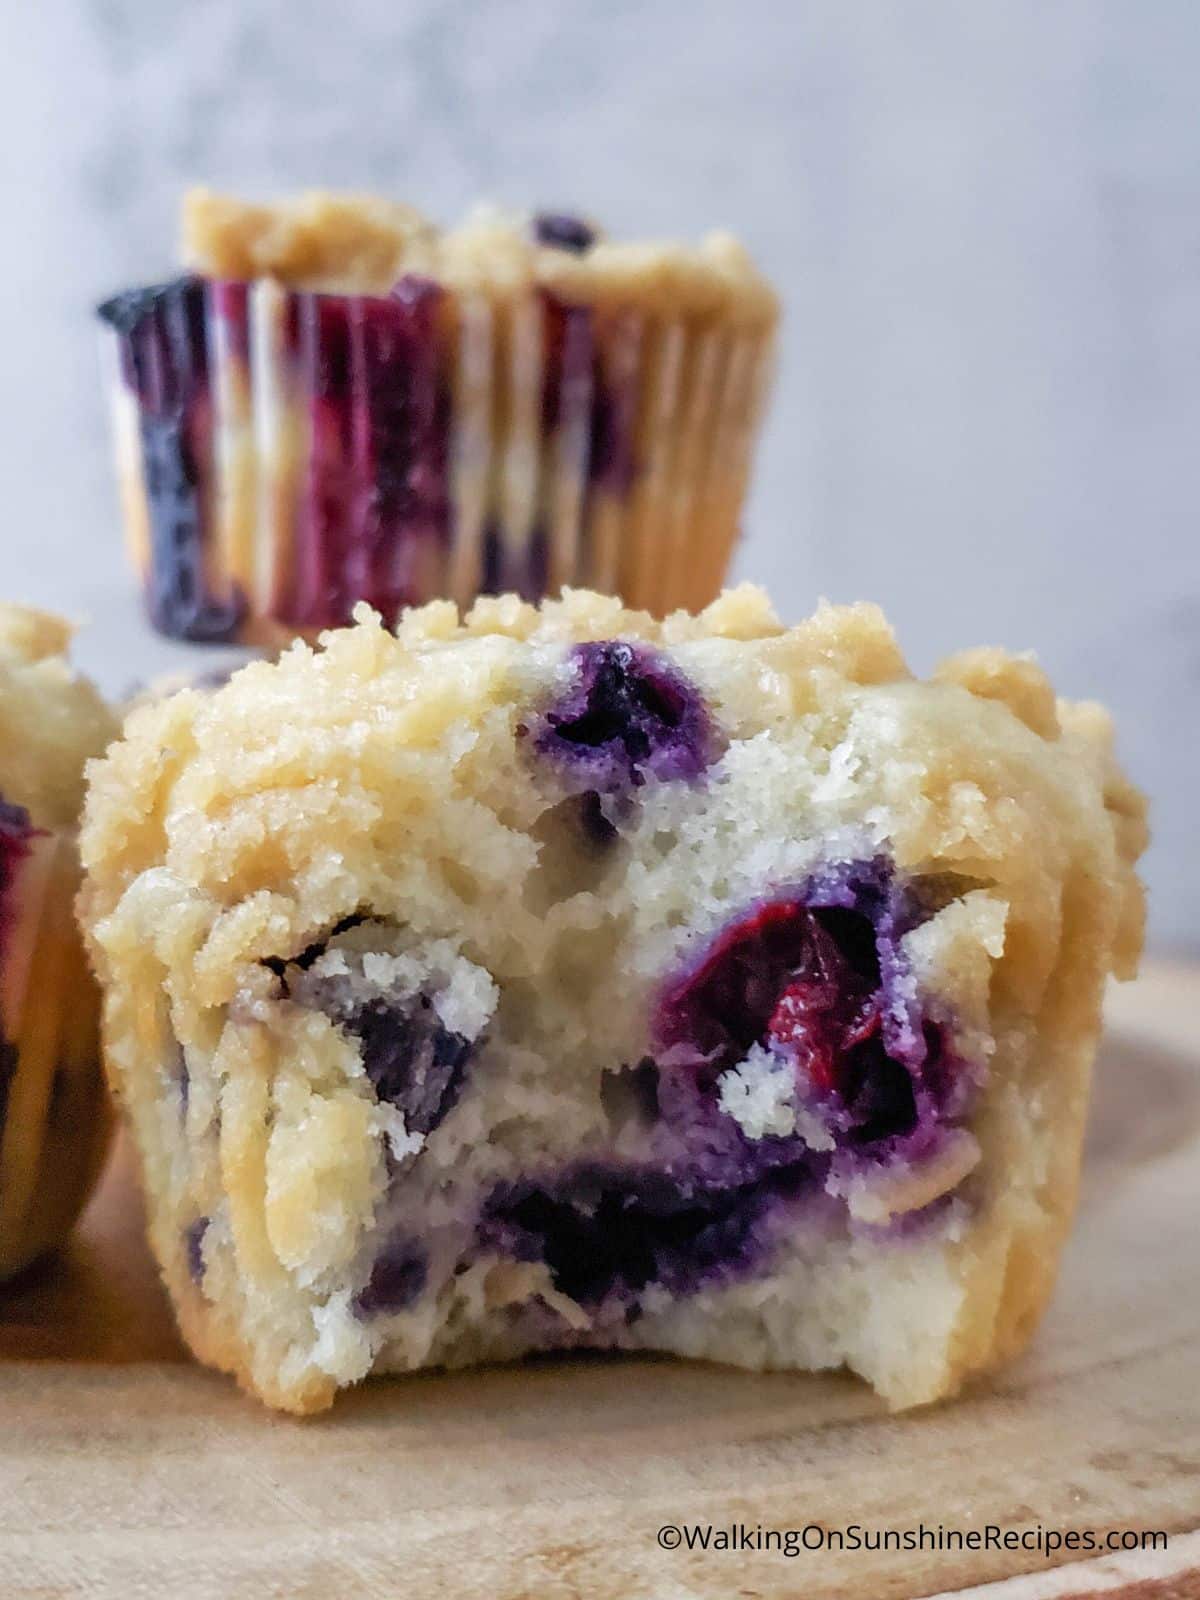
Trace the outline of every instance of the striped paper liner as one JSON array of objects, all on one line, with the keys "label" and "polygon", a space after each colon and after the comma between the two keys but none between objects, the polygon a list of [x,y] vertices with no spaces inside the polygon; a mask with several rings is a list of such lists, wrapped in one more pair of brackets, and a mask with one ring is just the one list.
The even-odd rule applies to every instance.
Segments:
[{"label": "striped paper liner", "polygon": [[0,982],[0,1030],[13,1052],[0,1137],[0,1278],[14,1273],[63,1240],[91,1191],[107,1148],[112,1121],[100,1065],[98,1018],[99,998],[74,919],[73,904],[81,874],[74,837],[61,832],[34,832],[4,896],[5,937]]},{"label": "striped paper liner", "polygon": [[138,309],[108,331],[108,377],[128,550],[143,580],[151,619],[160,630],[179,637],[274,644],[348,621],[355,602],[366,599],[392,621],[403,607],[447,594],[466,607],[477,595],[513,590],[534,601],[569,584],[619,593],[627,604],[657,612],[704,605],[719,591],[732,553],[771,367],[773,334],[721,319],[653,317],[634,307],[570,305],[546,291],[453,294],[413,276],[386,298],[292,292],[267,279],[244,285],[191,278],[146,293]]}]

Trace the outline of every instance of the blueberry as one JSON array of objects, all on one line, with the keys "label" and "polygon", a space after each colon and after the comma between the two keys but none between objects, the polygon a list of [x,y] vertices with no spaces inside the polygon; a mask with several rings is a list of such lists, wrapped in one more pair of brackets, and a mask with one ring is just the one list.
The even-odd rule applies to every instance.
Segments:
[{"label": "blueberry", "polygon": [[[423,551],[444,545],[449,532],[448,441],[453,398],[442,361],[438,310],[443,291],[432,281],[408,274],[385,297],[291,294],[285,302],[284,335],[298,382],[306,391],[311,442],[295,524],[295,554],[289,590],[278,598],[280,619],[307,627],[343,625],[358,599],[366,599],[390,619],[411,601],[427,598],[419,587]],[[187,277],[114,296],[97,310],[117,333],[123,379],[138,397],[151,529],[152,559],[147,602],[154,626],[173,636],[199,641],[235,637],[244,614],[244,596],[209,594],[204,563],[208,510],[213,497],[208,340],[210,305],[227,330],[229,349],[245,365],[250,359],[245,286]]]},{"label": "blueberry", "polygon": [[918,1109],[914,1076],[905,1064],[890,1057],[877,1033],[872,1039],[843,1053],[834,1083],[848,1114],[847,1142],[856,1145],[869,1145],[910,1134],[918,1122]]},{"label": "blueberry", "polygon": [[182,1115],[186,1118],[191,1090],[191,1078],[185,1050],[179,1042],[172,1037],[167,1049],[165,1065],[165,1071],[168,1078],[179,1086]]},{"label": "blueberry", "polygon": [[962,1067],[952,1059],[941,1023],[920,1014],[899,953],[899,937],[917,915],[885,863],[837,863],[794,892],[754,905],[720,932],[692,965],[668,985],[659,1000],[654,1026],[657,1050],[678,1061],[690,1057],[697,1084],[711,1094],[721,1073],[743,1060],[754,1045],[764,1046],[792,1062],[801,1098],[825,1105],[832,1125],[847,1145],[873,1145],[913,1133],[923,1110],[934,1119],[951,1112]]},{"label": "blueberry", "polygon": [[36,832],[28,812],[24,807],[8,802],[0,795],[0,892],[6,887],[15,864],[27,854],[29,840]]},{"label": "blueberry", "polygon": [[[430,1134],[454,1108],[464,1084],[467,1065],[477,1045],[443,1025],[429,996],[421,993],[403,1001],[358,998],[341,976],[320,977],[301,986],[289,967],[272,957],[265,963],[280,974],[284,994],[320,1011],[358,1043],[365,1071],[379,1100],[401,1110],[409,1133]],[[303,957],[292,966],[305,970]]]},{"label": "blueberry", "polygon": [[428,1276],[428,1262],[425,1252],[411,1239],[401,1237],[391,1241],[375,1261],[367,1283],[354,1297],[354,1308],[360,1316],[390,1314],[405,1310],[417,1300],[425,1288]]},{"label": "blueberry", "polygon": [[211,1220],[206,1216],[201,1216],[188,1226],[184,1233],[184,1248],[190,1278],[193,1283],[198,1285],[202,1282],[204,1275],[203,1242]]},{"label": "blueberry", "polygon": [[538,243],[548,247],[561,249],[573,253],[584,253],[596,242],[596,230],[583,219],[564,213],[543,213],[535,214],[532,224],[534,236]]},{"label": "blueberry", "polygon": [[571,681],[567,689],[536,718],[524,725],[538,752],[557,761],[568,788],[580,793],[619,794],[643,786],[650,777],[661,781],[697,779],[715,757],[717,743],[710,717],[699,692],[663,654],[643,644],[618,639],[575,646],[570,658]]},{"label": "blueberry", "polygon": [[370,920],[358,911],[343,918],[293,958],[268,957],[262,963],[277,975],[283,995],[300,1005],[320,1011],[358,1043],[365,1071],[379,1099],[401,1110],[409,1133],[428,1134],[453,1110],[463,1086],[467,1064],[479,1043],[444,1026],[431,996],[420,992],[400,998],[363,994],[359,983],[344,972],[311,971],[334,937]]},{"label": "blueberry", "polygon": [[377,999],[341,1011],[335,1019],[360,1042],[364,1067],[379,1099],[401,1110],[409,1133],[427,1134],[433,1131],[454,1107],[464,1084],[466,1066],[474,1048],[470,1040],[443,1027],[429,998],[422,994],[402,1007]]},{"label": "blueberry", "polygon": [[709,1281],[749,1270],[757,1256],[756,1226],[775,1201],[799,1192],[805,1176],[801,1167],[781,1168],[743,1186],[703,1187],[663,1172],[584,1164],[543,1183],[501,1185],[491,1194],[480,1219],[480,1243],[524,1261],[545,1262],[555,1288],[581,1304],[595,1307],[613,1296],[636,1296],[650,1284],[659,1284],[677,1294],[693,1292]]},{"label": "blueberry", "polygon": [[786,990],[810,960],[812,921],[802,902],[789,898],[754,907],[719,933],[697,963],[666,989],[659,1004],[655,1027],[656,1043],[663,1052],[682,1045],[694,1050],[697,1059],[707,1061],[712,1076],[742,1060],[754,1044],[764,1041],[772,1018]]}]

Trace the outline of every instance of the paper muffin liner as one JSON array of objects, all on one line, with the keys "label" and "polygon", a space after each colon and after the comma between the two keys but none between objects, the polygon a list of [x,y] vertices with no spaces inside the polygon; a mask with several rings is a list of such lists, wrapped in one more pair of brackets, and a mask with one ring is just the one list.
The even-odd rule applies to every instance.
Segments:
[{"label": "paper muffin liner", "polygon": [[73,906],[81,875],[74,835],[28,828],[25,814],[7,806],[0,817],[0,1279],[11,1275],[63,1241],[95,1185],[108,1144],[112,1119],[100,1064],[99,999],[75,921]]},{"label": "paper muffin liner", "polygon": [[573,304],[540,286],[505,295],[452,290],[410,274],[387,296],[335,295],[286,289],[271,278],[240,284],[196,277],[118,297],[104,307],[119,482],[128,544],[155,627],[175,637],[270,644],[346,622],[355,603],[366,599],[390,621],[404,607],[446,594],[466,605],[478,595],[513,590],[533,600],[567,585],[589,585],[655,612],[705,605],[720,589],[733,546],[772,361],[772,330],[717,315],[668,317],[629,303]]}]

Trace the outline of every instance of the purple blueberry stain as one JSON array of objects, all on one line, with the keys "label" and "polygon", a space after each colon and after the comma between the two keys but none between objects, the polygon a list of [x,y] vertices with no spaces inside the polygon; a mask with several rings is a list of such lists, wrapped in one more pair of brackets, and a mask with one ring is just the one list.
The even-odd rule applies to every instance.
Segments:
[{"label": "purple blueberry stain", "polygon": [[353,1302],[356,1313],[362,1318],[399,1313],[411,1307],[424,1290],[428,1276],[428,1260],[422,1248],[410,1238],[400,1237],[390,1241],[373,1263],[367,1283],[356,1294]]},{"label": "purple blueberry stain", "polygon": [[213,446],[205,281],[188,275],[167,283],[116,295],[98,307],[98,316],[116,332],[122,378],[138,399],[143,480],[149,517],[150,561],[146,579],[146,604],[153,625],[164,634],[197,642],[225,641],[235,636],[245,608],[242,596],[215,597],[209,592],[205,569]]},{"label": "purple blueberry stain", "polygon": [[3,959],[5,947],[13,919],[11,903],[14,887],[23,863],[29,854],[32,840],[41,832],[33,824],[28,811],[24,807],[8,802],[0,794],[0,963]]},{"label": "purple blueberry stain", "polygon": [[490,1194],[481,1214],[478,1243],[517,1260],[545,1263],[554,1288],[585,1307],[596,1307],[615,1297],[628,1301],[653,1284],[683,1295],[752,1270],[767,1242],[760,1226],[772,1206],[802,1194],[809,1180],[804,1163],[774,1169],[740,1186],[706,1187],[655,1169],[642,1170],[585,1163],[543,1181],[500,1185]]},{"label": "purple blueberry stain", "polygon": [[182,1114],[186,1118],[189,1106],[191,1077],[185,1051],[179,1046],[177,1060],[179,1088]]},{"label": "purple blueberry stain", "polygon": [[615,496],[626,496],[637,476],[635,442],[639,388],[636,377],[638,348],[636,329],[618,320],[606,319],[602,330],[592,306],[572,304],[551,291],[543,289],[543,351],[542,426],[547,435],[566,428],[583,453],[573,464],[589,485]]},{"label": "purple blueberry stain", "polygon": [[[305,408],[310,445],[304,456],[293,525],[294,559],[271,607],[281,619],[306,628],[345,624],[356,601],[365,598],[391,621],[405,605],[426,599],[435,564],[453,536],[449,450],[454,418],[453,377],[442,315],[443,289],[433,281],[410,273],[385,296],[347,296],[291,292],[285,297],[281,329],[290,386]],[[205,643],[236,639],[246,617],[247,596],[215,575],[210,547],[220,485],[215,457],[212,350],[226,354],[254,388],[248,285],[189,276],[113,295],[96,309],[116,338],[122,380],[138,401],[141,464],[149,522],[150,555],[144,600],[155,628],[171,636]],[[571,452],[570,466],[588,488],[624,496],[635,478],[636,350],[624,328],[599,322],[592,309],[542,290],[544,374],[541,401],[543,430]],[[513,590],[534,601],[548,591],[548,530],[538,526],[518,556],[504,557],[505,539],[485,535],[481,592]],[[590,225],[572,216],[547,213],[534,220],[535,233],[546,247],[577,253],[595,242]],[[590,508],[585,496],[581,533],[585,542]]]},{"label": "purple blueberry stain", "polygon": [[386,297],[293,294],[284,323],[297,385],[307,400],[312,441],[296,526],[296,559],[290,594],[282,602],[288,619],[309,627],[347,623],[354,604],[364,598],[391,621],[405,605],[425,597],[424,562],[449,539],[448,447],[452,402],[442,358],[438,316],[444,290],[430,279],[407,274]]},{"label": "purple blueberry stain", "polygon": [[479,592],[488,596],[511,592],[530,602],[537,602],[546,594],[549,580],[549,550],[546,529],[540,521],[535,524],[521,548],[513,549],[507,544],[502,523],[492,516],[484,525],[481,541],[481,567]]},{"label": "purple blueberry stain", "polygon": [[590,429],[589,456],[589,480],[611,496],[622,497],[628,495],[638,474],[634,447],[638,390],[635,382],[629,376],[620,382],[598,376],[594,391]]},{"label": "purple blueberry stain", "polygon": [[505,570],[503,536],[502,528],[494,519],[490,519],[484,528],[482,536],[482,570],[480,586],[481,592],[486,595],[496,595],[503,592]]},{"label": "purple blueberry stain", "polygon": [[120,353],[122,375],[128,385],[140,394],[147,385],[146,363],[147,347],[132,341],[155,317],[160,308],[171,295],[202,281],[191,275],[185,275],[163,283],[131,288],[109,297],[97,306],[96,315],[122,338],[132,342],[122,346]]},{"label": "purple blueberry stain", "polygon": [[[0,968],[2,968],[14,918],[12,903],[14,888],[22,866],[30,851],[31,842],[38,834],[26,809],[7,801],[0,795]],[[0,1031],[0,1135],[4,1129],[11,1086],[18,1064],[18,1047]]]},{"label": "purple blueberry stain", "polygon": [[250,284],[244,281],[210,280],[210,304],[213,317],[220,327],[231,356],[245,369],[249,370],[252,360],[250,323]]},{"label": "purple blueberry stain", "polygon": [[[599,1094],[611,1128],[639,1152],[637,1159],[579,1162],[560,1171],[495,1187],[480,1212],[477,1244],[517,1260],[545,1262],[555,1288],[588,1308],[614,1305],[636,1316],[640,1296],[653,1283],[678,1296],[757,1271],[774,1247],[776,1220],[793,1217],[800,1203],[846,1216],[839,1195],[857,1174],[926,1160],[968,1109],[979,1073],[952,1050],[950,1023],[916,992],[901,949],[902,936],[933,913],[916,883],[903,880],[885,858],[827,864],[798,885],[753,903],[718,932],[662,988],[653,1020],[654,1054],[639,1065],[602,1074]],[[751,1138],[720,1104],[719,1079],[758,1046],[786,1060],[795,1077],[797,1101],[809,1106],[831,1133],[833,1149],[813,1149],[800,1133]],[[941,1215],[937,1200],[919,1218]]]},{"label": "purple blueberry stain", "polygon": [[[574,424],[585,438],[590,435],[598,375],[595,349],[593,312],[589,306],[568,303],[549,291],[543,291],[543,340],[542,427],[547,434],[568,423]],[[587,469],[587,463],[581,460],[577,464],[581,471]]]},{"label": "purple blueberry stain", "polygon": [[[429,552],[449,539],[448,444],[453,403],[438,323],[443,290],[430,280],[408,274],[384,297],[289,293],[284,305],[283,334],[293,384],[307,404],[311,444],[305,460],[295,522],[295,555],[288,586],[274,600],[283,619],[308,628],[346,623],[355,602],[365,598],[391,621],[405,604],[427,597]],[[172,636],[203,642],[235,638],[245,613],[244,595],[212,595],[206,573],[206,549],[216,485],[209,345],[214,327],[224,327],[229,357],[244,368],[251,367],[247,286],[188,277],[115,295],[98,308],[99,317],[116,333],[122,380],[138,399],[143,474],[149,514],[151,551],[146,600],[153,625]]]},{"label": "purple blueberry stain", "polygon": [[12,1082],[16,1072],[18,1061],[18,1053],[16,1045],[10,1041],[0,1031],[0,1137],[2,1137],[6,1122],[8,1102]]},{"label": "purple blueberry stain", "polygon": [[567,660],[568,685],[540,714],[522,725],[538,754],[554,762],[568,791],[612,796],[631,793],[651,779],[658,781],[697,781],[717,755],[717,735],[699,690],[660,652],[642,643],[618,639],[577,645]]},{"label": "purple blueberry stain", "polygon": [[200,1216],[189,1225],[184,1232],[184,1250],[189,1276],[192,1283],[198,1286],[202,1284],[205,1271],[203,1248],[204,1240],[211,1221],[207,1216]]}]

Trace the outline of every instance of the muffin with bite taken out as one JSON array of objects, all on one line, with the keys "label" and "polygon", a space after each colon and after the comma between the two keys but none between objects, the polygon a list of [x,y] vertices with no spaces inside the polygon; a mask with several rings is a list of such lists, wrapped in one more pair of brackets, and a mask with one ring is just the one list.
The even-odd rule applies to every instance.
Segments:
[{"label": "muffin with bite taken out", "polygon": [[356,625],[242,670],[216,692],[186,692],[138,712],[93,778],[84,833],[84,921],[105,995],[106,1058],[143,1160],[154,1249],[192,1349],[274,1406],[312,1412],[364,1375],[583,1347],[666,1351],[758,1368],[853,1368],[897,1408],[936,1399],[1020,1349],[1042,1313],[1071,1217],[1102,993],[1109,974],[1130,975],[1140,947],[1144,803],[1117,768],[1100,708],[1061,703],[1031,661],[972,651],[915,681],[875,607],[825,608],[786,630],[754,589],[661,622],[592,592],[531,608],[514,596],[409,612],[394,635],[363,607]]}]

